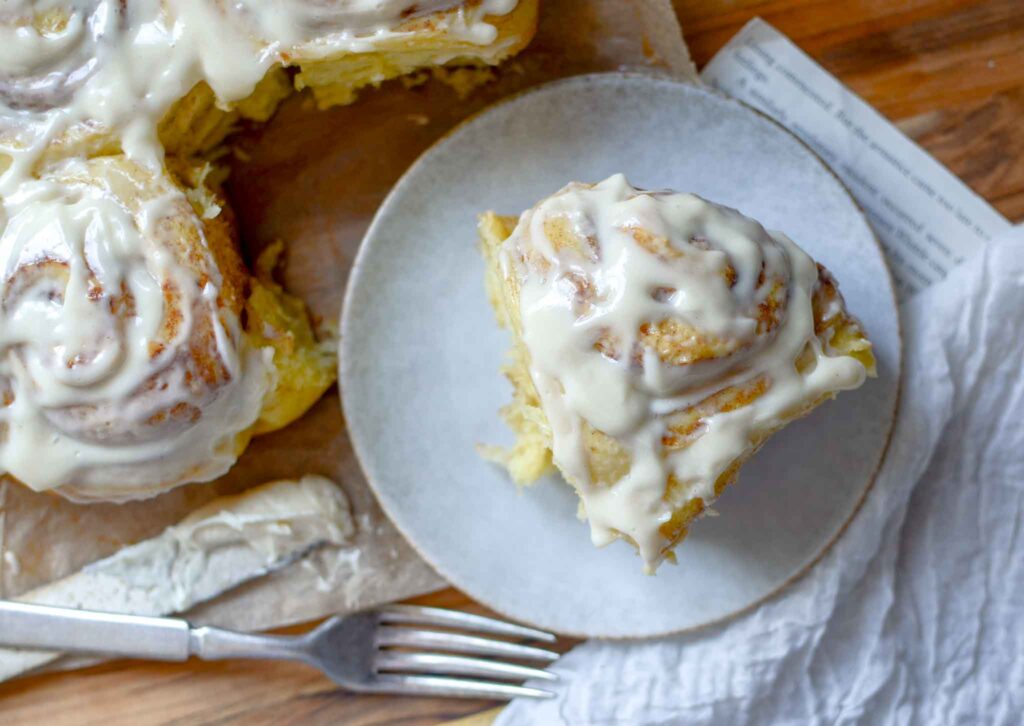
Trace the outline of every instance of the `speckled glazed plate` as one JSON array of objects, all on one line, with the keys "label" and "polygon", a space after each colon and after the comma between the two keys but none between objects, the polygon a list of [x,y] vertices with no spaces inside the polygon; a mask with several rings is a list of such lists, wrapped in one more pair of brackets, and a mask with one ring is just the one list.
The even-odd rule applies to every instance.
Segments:
[{"label": "speckled glazed plate", "polygon": [[[733,616],[772,596],[810,567],[842,532],[869,489],[888,442],[898,393],[900,336],[892,285],[880,248],[855,202],[826,166],[794,136],[744,105],[711,92],[665,78],[616,74],[578,77],[541,87],[498,104],[465,123],[424,154],[396,185],[368,231],[351,276],[342,321],[341,384],[348,426],[361,464],[384,509],[424,558],[454,585],[508,617],[566,634],[603,637],[647,637],[697,628]],[[622,541],[599,550],[591,545],[587,524],[576,519],[576,496],[556,475],[521,493],[501,469],[478,458],[477,443],[508,443],[512,438],[497,413],[511,391],[498,370],[510,340],[496,325],[486,299],[475,231],[476,215],[486,209],[515,215],[571,180],[597,181],[621,170],[638,187],[688,190],[733,207],[790,236],[835,273],[852,311],[863,321],[876,346],[880,375],[857,391],[844,394],[773,437],[714,506],[721,516],[700,520],[679,550],[678,566],[663,565],[654,577],[642,575],[640,558]]]}]

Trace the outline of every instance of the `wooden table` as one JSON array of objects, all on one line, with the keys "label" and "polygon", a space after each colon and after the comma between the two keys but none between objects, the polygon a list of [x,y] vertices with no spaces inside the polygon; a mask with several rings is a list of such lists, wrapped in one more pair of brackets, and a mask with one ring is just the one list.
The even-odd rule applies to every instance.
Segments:
[{"label": "wooden table", "polygon": [[[1012,221],[1024,221],[1024,2],[1016,0],[674,0],[696,63],[701,66],[748,20],[757,14],[772,23],[952,170]],[[313,671],[287,663],[259,662],[190,663],[182,665],[120,662],[70,674],[46,675],[0,686],[0,723],[79,724],[223,723],[428,724],[476,713],[496,705],[489,702],[357,696],[344,692]],[[415,601],[485,613],[485,610],[451,588]]]}]

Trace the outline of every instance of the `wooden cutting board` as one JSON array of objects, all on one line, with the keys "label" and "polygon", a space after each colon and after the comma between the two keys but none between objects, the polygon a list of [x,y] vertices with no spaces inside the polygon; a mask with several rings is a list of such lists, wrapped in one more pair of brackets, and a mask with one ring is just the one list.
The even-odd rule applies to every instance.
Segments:
[{"label": "wooden cutting board", "polygon": [[[1024,3],[1018,0],[674,0],[695,61],[701,66],[752,17],[758,14],[779,29],[947,166],[1015,223],[1024,220]],[[353,695],[341,690],[312,670],[288,663],[256,662],[165,664],[119,662],[73,673],[40,676],[0,686],[0,722],[7,724],[284,724],[433,724],[488,711],[498,704],[485,702]],[[415,602],[480,612],[487,611],[451,588]],[[471,724],[489,723],[487,713]],[[560,641],[559,649],[571,647],[572,641]]]}]

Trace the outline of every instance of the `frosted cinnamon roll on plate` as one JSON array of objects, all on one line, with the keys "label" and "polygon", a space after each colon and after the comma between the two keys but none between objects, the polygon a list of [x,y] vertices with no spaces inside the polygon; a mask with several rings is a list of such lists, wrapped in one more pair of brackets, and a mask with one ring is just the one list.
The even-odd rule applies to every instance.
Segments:
[{"label": "frosted cinnamon roll on plate", "polygon": [[[385,511],[428,562],[460,589],[511,618],[585,637],[651,637],[716,623],[761,602],[804,572],[837,538],[867,493],[887,445],[899,388],[900,350],[898,314],[883,254],[860,210],[822,161],[787,131],[735,101],[683,82],[631,74],[602,74],[559,80],[494,106],[449,134],[412,166],[374,217],[353,268],[343,309],[340,384],[348,431],[363,469]],[[616,169],[650,189],[689,189],[699,197],[635,191],[622,180],[571,188],[545,202],[521,222],[489,215],[484,221],[485,257],[474,222],[484,209],[512,213],[528,209],[572,179],[603,180]],[[874,356],[877,378],[794,421],[805,408],[866,378]],[[497,325],[482,282],[485,276],[508,328],[523,330],[509,359],[510,332]],[[544,475],[530,488],[514,485],[507,468],[478,455],[483,443],[523,480]],[[556,457],[585,492],[587,521],[578,520],[581,498],[551,463]],[[597,549],[586,534],[594,524],[601,539],[629,537],[643,552],[623,541]],[[730,465],[761,446],[732,487]],[[840,279],[846,303],[841,304],[833,283],[811,260],[821,261]],[[720,517],[690,522],[710,502]],[[645,575],[672,552],[679,563]],[[511,429],[496,412],[510,402]],[[497,371],[504,363],[513,375],[513,387]]]},{"label": "frosted cinnamon roll on plate", "polygon": [[489,295],[500,323],[514,333],[513,351],[505,372],[513,386],[513,401],[502,412],[518,438],[512,448],[487,450],[521,484],[532,484],[554,464],[580,497],[580,517],[588,520],[596,546],[622,537],[637,547],[647,571],[652,573],[738,473],[741,466],[778,429],[844,390],[855,388],[876,371],[871,345],[856,319],[849,315],[833,278],[785,235],[767,230],[739,213],[689,194],[639,191],[618,174],[598,184],[572,183],[516,218],[483,214],[480,229]]}]

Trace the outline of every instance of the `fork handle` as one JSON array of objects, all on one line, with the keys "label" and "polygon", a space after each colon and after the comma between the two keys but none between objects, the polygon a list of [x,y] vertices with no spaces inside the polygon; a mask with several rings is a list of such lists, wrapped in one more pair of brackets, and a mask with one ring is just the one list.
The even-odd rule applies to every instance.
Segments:
[{"label": "fork handle", "polygon": [[186,620],[104,613],[7,601],[0,601],[0,645],[44,650],[71,651],[169,661],[186,661],[190,654],[190,627]]},{"label": "fork handle", "polygon": [[312,663],[312,654],[310,648],[311,642],[309,638],[302,636],[265,635],[239,632],[208,626],[203,626],[191,629],[191,654],[205,660],[216,660],[237,658],[295,660]]}]

